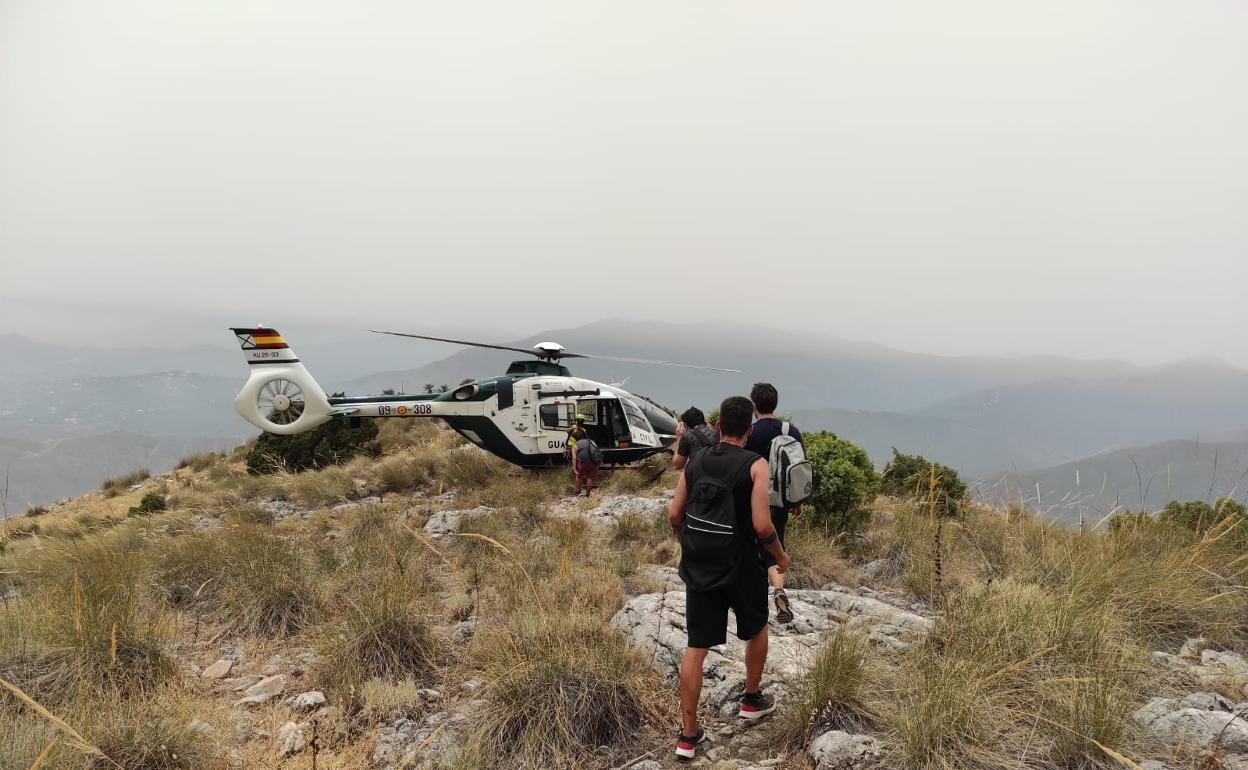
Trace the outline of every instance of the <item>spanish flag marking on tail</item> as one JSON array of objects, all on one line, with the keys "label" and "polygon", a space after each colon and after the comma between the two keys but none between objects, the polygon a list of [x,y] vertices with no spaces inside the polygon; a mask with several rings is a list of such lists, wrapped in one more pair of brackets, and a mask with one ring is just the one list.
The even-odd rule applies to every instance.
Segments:
[{"label": "spanish flag marking on tail", "polygon": [[283,349],[289,347],[282,336],[275,330],[266,328],[250,329],[243,329],[237,328],[233,330],[237,337],[243,350],[268,349]]},{"label": "spanish flag marking on tail", "polygon": [[282,336],[273,330],[272,332],[259,333],[255,334],[252,338],[257,348],[284,348],[288,347]]}]

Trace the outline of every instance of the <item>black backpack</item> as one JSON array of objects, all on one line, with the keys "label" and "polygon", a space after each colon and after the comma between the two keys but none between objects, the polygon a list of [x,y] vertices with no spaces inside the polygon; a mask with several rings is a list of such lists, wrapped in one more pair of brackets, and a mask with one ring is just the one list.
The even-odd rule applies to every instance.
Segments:
[{"label": "black backpack", "polygon": [[699,425],[689,430],[687,434],[689,436],[688,441],[689,456],[691,457],[699,451],[716,445],[719,441],[719,436],[717,431],[713,428],[707,425]]},{"label": "black backpack", "polygon": [[711,590],[730,585],[747,549],[747,534],[740,531],[733,496],[733,489],[742,473],[746,472],[759,459],[754,453],[745,453],[724,477],[713,476],[703,471],[707,452],[698,452],[685,471],[688,499],[682,524],[680,574],[689,589]]}]

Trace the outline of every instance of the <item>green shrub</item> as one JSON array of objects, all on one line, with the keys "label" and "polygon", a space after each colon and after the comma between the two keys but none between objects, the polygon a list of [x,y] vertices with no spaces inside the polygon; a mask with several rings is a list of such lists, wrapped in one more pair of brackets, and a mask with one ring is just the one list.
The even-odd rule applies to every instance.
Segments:
[{"label": "green shrub", "polygon": [[153,491],[145,494],[138,505],[129,508],[129,515],[146,515],[155,512],[166,510],[168,505],[165,495],[158,491]]},{"label": "green shrub", "polygon": [[1236,541],[1248,540],[1248,519],[1244,505],[1230,498],[1219,498],[1212,506],[1203,501],[1193,501],[1182,503],[1175,501],[1168,503],[1158,516],[1159,521],[1189,530],[1203,537],[1215,529],[1219,535],[1223,532],[1229,540]]},{"label": "green shrub", "polygon": [[969,490],[955,470],[939,463],[934,463],[919,455],[905,455],[894,448],[892,459],[885,468],[881,478],[881,491],[887,494],[900,497],[910,496],[933,502],[938,515],[956,515]]},{"label": "green shrub", "polygon": [[812,523],[832,532],[851,532],[860,530],[870,518],[869,506],[879,488],[879,477],[865,451],[850,441],[840,439],[832,433],[807,434],[804,438],[806,454],[814,473],[814,488],[803,514]]},{"label": "green shrub", "polygon": [[294,472],[337,464],[359,454],[376,454],[379,450],[376,440],[379,430],[375,419],[361,420],[357,426],[352,427],[352,421],[347,419],[333,419],[317,428],[299,434],[284,436],[267,433],[261,434],[246,455],[246,464],[251,474],[264,474],[282,471]]},{"label": "green shrub", "polygon": [[44,506],[30,506],[24,514],[27,517],[36,517],[48,513],[48,508]]},{"label": "green shrub", "polygon": [[1147,528],[1157,526],[1159,522],[1148,511],[1126,511],[1114,514],[1108,519],[1107,524],[1111,533],[1124,533],[1130,530],[1140,528]]}]

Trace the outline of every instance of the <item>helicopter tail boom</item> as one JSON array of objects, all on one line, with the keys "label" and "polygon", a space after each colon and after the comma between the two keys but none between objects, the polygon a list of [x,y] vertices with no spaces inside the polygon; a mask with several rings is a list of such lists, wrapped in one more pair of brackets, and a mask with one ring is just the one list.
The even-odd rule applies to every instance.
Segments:
[{"label": "helicopter tail boom", "polygon": [[288,435],[303,432],[328,421],[334,412],[325,393],[277,331],[267,327],[232,328],[250,370],[250,376],[236,397],[234,403],[236,412],[249,422],[270,433]]}]

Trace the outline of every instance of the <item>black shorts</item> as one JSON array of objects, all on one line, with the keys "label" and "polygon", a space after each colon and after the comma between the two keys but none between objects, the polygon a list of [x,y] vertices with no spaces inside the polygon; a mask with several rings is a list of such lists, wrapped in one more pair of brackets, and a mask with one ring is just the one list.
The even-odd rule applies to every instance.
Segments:
[{"label": "black shorts", "polygon": [[769,613],[766,576],[751,571],[733,584],[724,588],[707,591],[692,590],[686,587],[686,622],[688,637],[688,646],[692,648],[709,648],[726,643],[728,610],[732,609],[736,617],[736,635],[743,640],[752,639],[767,625]]},{"label": "black shorts", "polygon": [[[785,533],[789,516],[789,511],[783,508],[770,507],[772,522],[778,536],[781,545],[784,545]],[[764,562],[768,568],[776,565],[776,561],[772,554],[764,548],[760,548]]]}]

